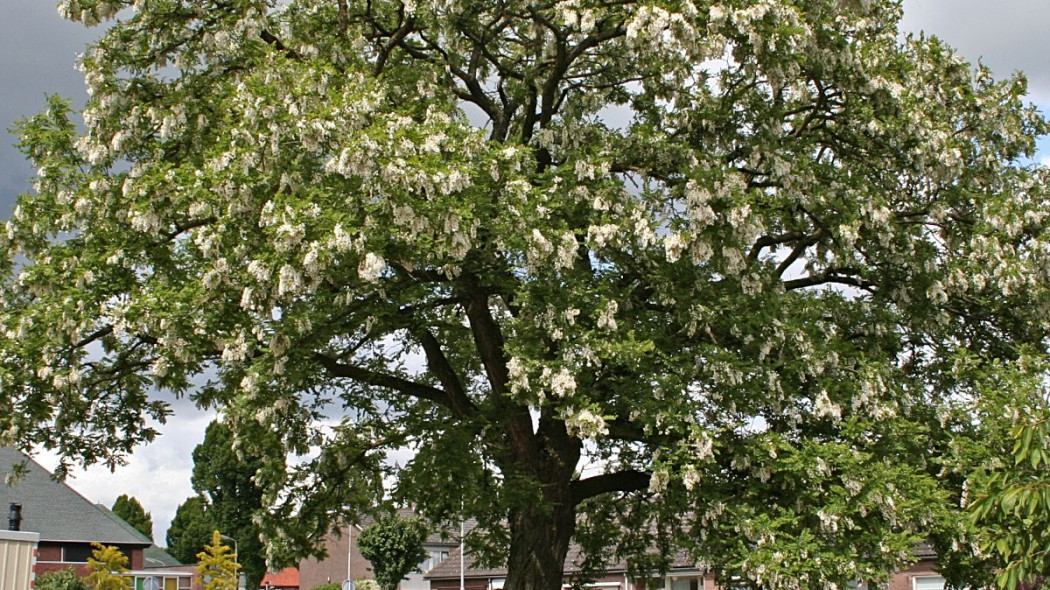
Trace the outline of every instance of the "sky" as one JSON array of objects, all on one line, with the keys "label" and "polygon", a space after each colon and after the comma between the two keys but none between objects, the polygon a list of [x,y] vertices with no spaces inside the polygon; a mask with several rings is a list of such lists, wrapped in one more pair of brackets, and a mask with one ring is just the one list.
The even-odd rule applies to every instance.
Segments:
[{"label": "sky", "polygon": [[[73,67],[76,56],[98,32],[58,18],[54,0],[0,0],[0,220],[9,216],[17,195],[28,190],[32,169],[13,146],[18,138],[6,131],[20,117],[41,111],[46,94],[57,94],[72,99],[75,105],[82,105],[85,99],[82,77]],[[1050,1],[1035,0],[905,0],[904,31],[923,31],[940,36],[970,61],[981,60],[1001,78],[1021,69],[1028,75],[1031,101],[1050,114],[1050,61],[1044,35],[1050,28]],[[178,401],[175,414],[162,429],[163,435],[155,442],[136,451],[127,465],[112,473],[103,468],[77,469],[67,483],[88,499],[110,506],[119,494],[135,496],[153,516],[155,541],[164,546],[166,531],[178,505],[193,494],[190,484],[193,448],[203,440],[204,430],[214,415],[198,410],[186,401]],[[1041,154],[1044,163],[1050,163],[1050,141],[1043,140]],[[40,454],[36,459],[47,468],[54,468],[55,458]]]}]

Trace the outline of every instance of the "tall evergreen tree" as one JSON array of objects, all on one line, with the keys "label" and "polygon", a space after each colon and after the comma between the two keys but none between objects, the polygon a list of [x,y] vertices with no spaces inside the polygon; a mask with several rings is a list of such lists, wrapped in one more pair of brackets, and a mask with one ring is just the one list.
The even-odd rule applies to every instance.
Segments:
[{"label": "tall evergreen tree", "polygon": [[115,501],[111,509],[114,513],[120,517],[151,540],[153,540],[153,525],[151,513],[147,512],[138,500],[134,497],[122,494]]},{"label": "tall evergreen tree", "polygon": [[262,463],[259,458],[234,451],[231,430],[223,423],[215,420],[207,427],[204,441],[193,450],[194,467],[191,481],[195,491],[208,500],[204,508],[212,527],[237,540],[240,561],[249,587],[256,587],[266,573],[265,552],[260,536],[260,529],[252,517],[262,508],[262,490],[256,485],[254,478]]},{"label": "tall evergreen tree", "polygon": [[195,563],[197,554],[207,545],[215,528],[208,510],[209,506],[206,498],[198,495],[189,498],[179,505],[167,532],[166,539],[168,552],[182,563]]}]

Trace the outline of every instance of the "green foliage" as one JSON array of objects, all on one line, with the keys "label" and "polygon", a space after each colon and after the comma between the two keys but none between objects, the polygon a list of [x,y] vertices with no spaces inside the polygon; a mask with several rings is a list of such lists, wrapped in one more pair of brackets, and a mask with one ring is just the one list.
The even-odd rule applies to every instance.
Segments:
[{"label": "green foliage", "polygon": [[[1012,366],[1023,379],[1042,381],[1050,333],[1050,172],[1029,162],[1047,122],[1025,98],[1023,77],[996,81],[984,66],[970,66],[937,38],[900,36],[901,2],[818,0],[632,0],[627,2],[208,0],[193,3],[63,0],[61,14],[88,24],[114,19],[81,62],[91,94],[79,128],[66,102],[51,97],[47,111],[20,123],[21,146],[39,173],[0,235],[0,382],[0,438],[59,449],[65,460],[118,462],[171,412],[162,388],[219,411],[229,432],[197,465],[222,467],[194,480],[217,511],[220,496],[247,502],[227,514],[256,514],[277,562],[317,553],[326,533],[386,504],[413,505],[430,523],[477,519],[470,541],[483,561],[508,564],[507,590],[559,590],[569,543],[579,541],[591,566],[614,554],[648,572],[680,553],[712,565],[717,580],[782,590],[878,579],[909,561],[915,542],[930,541],[954,570],[989,566],[959,512],[970,470],[1001,450],[973,415],[1025,399],[1019,387],[998,398],[989,372]],[[1022,519],[1045,503],[1008,492],[1001,501]],[[246,562],[257,554],[253,534],[226,528],[241,541]],[[1043,464],[1031,443],[1014,470]],[[407,447],[416,453],[406,462],[387,459]],[[222,508],[215,526],[238,528]]]},{"label": "green foliage", "polygon": [[71,567],[64,570],[53,572],[48,572],[36,577],[34,584],[35,590],[89,590],[87,584],[77,576],[76,569]]},{"label": "green foliage", "polygon": [[202,503],[205,514],[204,521],[238,541],[239,561],[245,574],[247,587],[256,588],[266,573],[266,554],[260,538],[261,532],[253,517],[262,509],[262,490],[254,479],[263,462],[255,455],[235,450],[232,434],[228,426],[215,420],[206,429],[204,441],[193,450],[194,467],[191,480],[194,490],[209,501]]},{"label": "green foliage", "polygon": [[1045,384],[1012,370],[999,371],[994,387],[1020,389],[1027,395],[999,398],[1012,403],[1005,405],[989,406],[983,415],[982,432],[987,444],[981,447],[980,462],[970,475],[969,482],[971,502],[968,507],[970,522],[983,551],[992,557],[997,566],[996,583],[1005,590],[1031,587],[1033,583],[1050,578],[1050,403]]},{"label": "green foliage", "polygon": [[379,585],[375,579],[367,578],[362,579],[354,580],[355,586],[355,590],[381,590]]},{"label": "green foliage", "polygon": [[341,584],[333,583],[326,583],[314,587],[310,590],[341,590]]},{"label": "green foliage", "polygon": [[236,590],[239,586],[238,580],[240,567],[231,548],[224,544],[220,532],[216,530],[212,532],[211,542],[197,555],[198,565],[198,571],[204,581],[204,590]]},{"label": "green foliage", "polygon": [[166,535],[167,548],[170,554],[183,563],[195,563],[197,555],[208,543],[216,526],[208,510],[208,502],[206,498],[198,495],[186,499],[177,509]]},{"label": "green foliage", "polygon": [[129,571],[129,558],[125,555],[115,546],[108,546],[98,543],[92,543],[95,549],[87,561],[87,566],[90,572],[84,580],[90,586],[96,590],[130,590],[132,586],[132,579],[123,575]]},{"label": "green foliage", "polygon": [[112,511],[152,541],[153,525],[151,514],[146,511],[136,498],[121,494],[115,501],[112,507]]},{"label": "green foliage", "polygon": [[408,573],[416,571],[427,555],[423,545],[429,533],[427,525],[417,518],[406,518],[396,514],[384,514],[364,528],[358,539],[358,546],[362,555],[371,563],[376,582],[382,590],[395,590]]}]

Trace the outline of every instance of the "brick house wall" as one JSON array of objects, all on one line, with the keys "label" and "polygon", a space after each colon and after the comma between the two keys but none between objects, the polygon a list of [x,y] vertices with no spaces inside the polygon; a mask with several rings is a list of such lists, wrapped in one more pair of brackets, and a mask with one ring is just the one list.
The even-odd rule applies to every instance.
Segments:
[{"label": "brick house wall", "polygon": [[[37,560],[34,571],[37,576],[47,573],[61,571],[73,567],[76,571],[78,576],[83,577],[89,574],[86,562],[80,561],[72,562],[64,561],[64,551],[69,548],[80,553],[91,548],[90,544],[82,543],[67,543],[41,542],[38,547]],[[120,547],[121,552],[129,557],[129,569],[136,570],[142,570],[144,561],[142,547]]]},{"label": "brick house wall", "polygon": [[357,539],[361,531],[355,526],[350,536],[344,528],[341,535],[330,532],[324,539],[324,544],[328,552],[328,557],[322,561],[312,558],[302,560],[299,564],[299,581],[301,590],[310,590],[316,586],[328,583],[342,583],[347,577],[347,555],[351,554],[350,572],[351,578],[355,580],[374,578],[370,564],[360,553],[357,549]]},{"label": "brick house wall", "polygon": [[901,572],[898,572],[892,575],[887,590],[914,590],[914,581],[915,577],[936,576],[941,575],[937,572],[934,560],[923,560],[913,565],[909,568]]}]

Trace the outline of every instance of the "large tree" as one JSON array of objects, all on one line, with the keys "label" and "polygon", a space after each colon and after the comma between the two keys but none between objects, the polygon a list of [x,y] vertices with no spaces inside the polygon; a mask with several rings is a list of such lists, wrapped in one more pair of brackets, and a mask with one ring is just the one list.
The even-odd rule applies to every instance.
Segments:
[{"label": "large tree", "polygon": [[176,508],[176,512],[167,531],[166,540],[168,552],[181,562],[187,564],[196,562],[196,556],[209,542],[216,527],[209,511],[207,498],[198,495],[188,498]]},{"label": "large tree", "polygon": [[137,530],[147,537],[152,540],[153,528],[153,524],[151,514],[147,512],[138,500],[132,496],[125,494],[121,494],[115,501],[112,507],[112,511]]},{"label": "large tree", "polygon": [[[1026,165],[1046,124],[1024,100],[1023,78],[995,81],[985,67],[972,68],[934,37],[900,40],[898,2],[819,0],[573,1],[65,0],[59,12],[89,25],[121,15],[81,59],[91,97],[78,128],[61,99],[21,125],[23,148],[40,172],[0,236],[6,279],[0,292],[0,429],[5,441],[56,448],[67,460],[115,462],[156,433],[153,424],[171,411],[153,389],[169,389],[222,410],[238,450],[267,458],[257,477],[271,506],[265,521],[275,557],[311,549],[322,532],[384,498],[383,482],[431,520],[477,517],[476,549],[508,564],[507,590],[556,590],[570,541],[581,542],[590,565],[611,554],[633,556],[632,571],[652,567],[681,547],[728,581],[736,577],[761,587],[812,587],[880,577],[909,558],[915,541],[931,540],[948,560],[969,546],[955,517],[962,476],[947,460],[954,439],[974,432],[968,415],[982,366],[997,362],[1039,372],[1048,333],[1046,172]],[[404,447],[415,452],[407,463],[383,462],[385,453]]]},{"label": "large tree", "polygon": [[206,428],[204,441],[193,450],[194,466],[191,479],[192,486],[199,496],[207,499],[202,505],[210,526],[237,541],[238,558],[246,578],[247,587],[256,588],[266,573],[266,556],[260,537],[261,529],[254,519],[263,509],[263,489],[253,480],[264,462],[253,454],[235,450],[231,431],[223,422],[214,421]]}]

